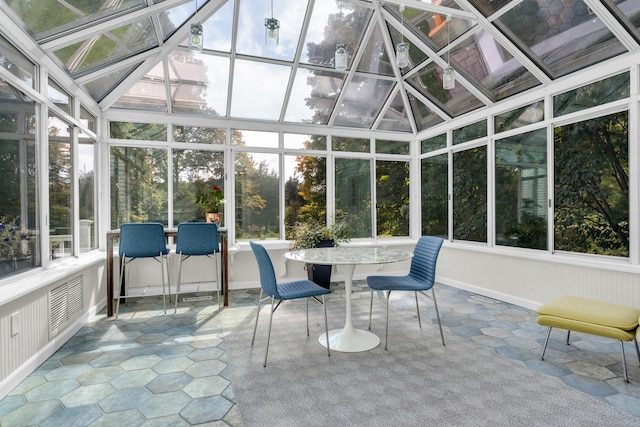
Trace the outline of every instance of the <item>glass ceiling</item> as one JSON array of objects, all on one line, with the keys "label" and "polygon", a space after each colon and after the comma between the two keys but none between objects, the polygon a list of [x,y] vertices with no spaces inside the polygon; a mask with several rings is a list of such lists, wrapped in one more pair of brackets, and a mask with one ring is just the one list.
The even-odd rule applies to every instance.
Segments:
[{"label": "glass ceiling", "polygon": [[[279,46],[272,48],[265,45],[264,19],[271,16],[270,0],[38,0],[0,0],[0,9],[26,31],[56,63],[96,100],[103,110],[117,108],[240,119],[391,131],[413,134],[460,115],[490,105],[582,69],[640,48],[640,0],[384,0],[273,0],[273,17],[280,21]],[[186,39],[191,23],[204,24],[204,52],[194,54],[187,49]],[[335,44],[346,43],[348,53],[347,70],[335,70]],[[409,65],[401,69],[396,65],[395,46],[403,41],[409,44]],[[455,89],[445,90],[442,83],[443,69],[449,64],[456,70]]]}]

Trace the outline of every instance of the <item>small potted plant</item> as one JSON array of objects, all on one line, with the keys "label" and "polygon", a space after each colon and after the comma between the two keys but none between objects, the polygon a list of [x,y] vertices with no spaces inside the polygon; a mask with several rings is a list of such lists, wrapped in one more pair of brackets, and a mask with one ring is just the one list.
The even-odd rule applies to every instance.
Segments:
[{"label": "small potted plant", "polygon": [[[329,247],[338,246],[340,243],[349,241],[350,237],[351,231],[347,223],[342,220],[336,221],[335,223],[328,225],[316,220],[302,222],[297,222],[291,229],[292,242],[290,248],[291,250],[306,249],[321,247]],[[309,280],[329,290],[331,278],[332,265],[312,265],[310,264],[305,266]]]},{"label": "small potted plant", "polygon": [[207,222],[214,222],[220,224],[222,223],[222,213],[220,212],[221,208],[225,201],[222,189],[218,186],[214,186],[210,187],[207,187],[203,193],[197,196],[195,202],[198,207],[198,211],[206,218]]}]

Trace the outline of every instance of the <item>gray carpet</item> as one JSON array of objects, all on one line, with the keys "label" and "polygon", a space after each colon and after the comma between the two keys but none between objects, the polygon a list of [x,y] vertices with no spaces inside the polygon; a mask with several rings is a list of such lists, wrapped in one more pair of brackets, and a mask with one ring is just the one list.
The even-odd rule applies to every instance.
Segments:
[{"label": "gray carpet", "polygon": [[[262,367],[268,323],[268,310],[263,305],[255,346],[250,346],[256,307],[225,310],[223,317],[228,359],[240,414],[245,427],[270,426],[520,426],[639,426],[640,419],[566,385],[559,380],[536,372],[489,349],[458,337],[444,329],[447,346],[442,346],[437,326],[423,317],[423,330],[419,329],[414,312],[391,308],[389,351],[385,351],[382,344],[371,351],[359,353],[332,352],[329,358],[318,342],[318,336],[325,331],[320,304],[310,304],[310,338],[305,333],[304,302],[290,302],[281,306],[275,313],[267,368]],[[345,315],[343,301],[329,301],[329,330],[342,327]],[[365,329],[368,324],[368,300],[358,300],[353,305],[354,327]],[[384,339],[384,304],[375,301],[373,331]]]}]

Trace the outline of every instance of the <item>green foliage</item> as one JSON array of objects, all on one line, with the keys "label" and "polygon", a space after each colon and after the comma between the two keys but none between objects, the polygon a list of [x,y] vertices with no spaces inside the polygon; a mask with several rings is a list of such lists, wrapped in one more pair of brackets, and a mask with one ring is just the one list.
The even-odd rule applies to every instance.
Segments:
[{"label": "green foliage", "polygon": [[22,248],[22,241],[28,239],[28,235],[22,231],[22,227],[18,223],[18,217],[10,219],[6,216],[0,216],[0,260],[10,260],[22,257],[26,255]]},{"label": "green foliage", "polygon": [[224,197],[222,189],[216,185],[210,187],[206,187],[203,192],[196,197],[195,202],[198,206],[201,211],[205,213],[217,213],[224,202]]},{"label": "green foliage", "polygon": [[328,226],[321,222],[312,220],[307,222],[298,222],[290,229],[290,234],[293,241],[290,248],[292,250],[314,248],[323,240],[332,240],[337,247],[341,242],[346,242],[350,240],[351,234],[351,230],[346,221],[338,221]]}]

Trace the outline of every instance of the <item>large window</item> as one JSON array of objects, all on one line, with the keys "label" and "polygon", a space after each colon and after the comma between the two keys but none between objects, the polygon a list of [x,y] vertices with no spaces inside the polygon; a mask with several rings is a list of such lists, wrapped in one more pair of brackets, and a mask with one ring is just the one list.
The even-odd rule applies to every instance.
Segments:
[{"label": "large window", "polygon": [[409,162],[403,161],[388,161],[376,160],[376,228],[378,237],[405,236],[409,236]]},{"label": "large window", "polygon": [[629,253],[629,172],[628,143],[629,115],[627,111],[621,112],[573,124],[557,127],[554,132],[554,204],[555,250],[627,257]]},{"label": "large window", "polygon": [[352,231],[352,237],[357,238],[368,238],[372,237],[372,223],[371,219],[372,215],[371,205],[372,201],[371,188],[371,160],[354,158],[336,158],[335,163],[335,195],[336,217],[346,220]]},{"label": "large window", "polygon": [[482,146],[453,153],[453,239],[458,240],[463,240],[481,242],[487,242],[487,146]]},{"label": "large window", "polygon": [[93,140],[87,139],[81,139],[78,148],[79,168],[78,175],[79,195],[80,251],[83,252],[97,248],[96,227],[96,222],[95,214],[96,210],[95,177],[95,145]]},{"label": "large window", "polygon": [[547,249],[547,155],[546,128],[496,141],[495,188],[496,235],[496,244],[537,249]]},{"label": "large window", "polygon": [[50,250],[49,257],[53,260],[73,255],[72,174],[71,167],[72,143],[71,136],[68,131],[70,126],[55,116],[50,116],[48,125],[49,141],[49,186]]},{"label": "large window", "polygon": [[421,172],[422,180],[421,203],[422,219],[421,223],[422,235],[428,235],[437,236],[448,239],[448,156],[446,153],[435,156],[422,159],[422,167]]},{"label": "large window", "polygon": [[298,222],[316,221],[324,224],[327,218],[326,199],[326,158],[315,156],[295,156],[285,155],[285,192],[284,196],[285,208],[285,239],[291,239],[291,228]]}]

